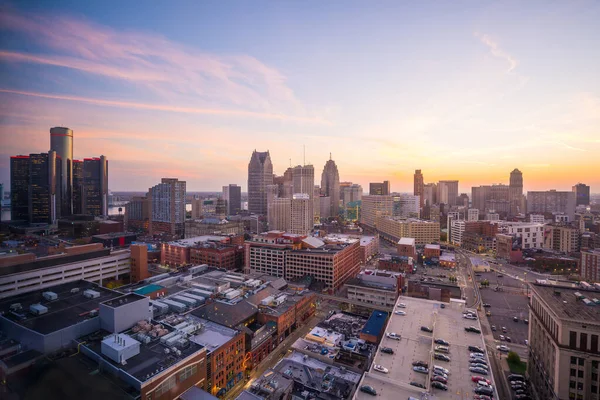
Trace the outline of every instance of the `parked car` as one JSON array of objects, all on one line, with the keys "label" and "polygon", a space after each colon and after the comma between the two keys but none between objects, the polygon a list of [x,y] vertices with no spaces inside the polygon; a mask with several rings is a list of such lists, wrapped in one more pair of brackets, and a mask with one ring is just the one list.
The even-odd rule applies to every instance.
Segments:
[{"label": "parked car", "polygon": [[446,379],[448,379],[448,375],[440,371],[434,370],[432,372],[434,376],[440,376]]},{"label": "parked car", "polygon": [[429,371],[428,368],[423,367],[419,366],[414,366],[413,369],[413,371],[421,373],[428,374]]},{"label": "parked car", "polygon": [[487,311],[486,314],[487,317],[490,317],[492,315],[490,311]]},{"label": "parked car", "polygon": [[505,333],[507,332],[507,328],[506,327],[502,327],[502,332]]},{"label": "parked car", "polygon": [[434,340],[434,343],[446,346],[449,346],[449,342],[446,341],[446,340],[438,338]]},{"label": "parked car", "polygon": [[398,334],[394,332],[389,332],[386,334],[387,338],[389,338],[395,340],[401,340],[401,335]]},{"label": "parked car", "polygon": [[426,389],[425,385],[424,385],[420,383],[416,382],[412,381],[414,382],[410,382],[410,385],[423,389]]},{"label": "parked car", "polygon": [[400,310],[396,310],[394,313],[394,314],[402,316],[405,316],[406,314],[406,312]]},{"label": "parked car", "polygon": [[389,354],[394,354],[394,352],[392,348],[386,347],[382,347],[381,350],[382,353]]},{"label": "parked car", "polygon": [[514,322],[518,322],[519,320],[519,318],[515,316],[514,315],[513,320]]},{"label": "parked car", "polygon": [[368,394],[374,396],[378,395],[377,394],[376,390],[372,387],[368,385],[364,385],[360,387],[360,391]]},{"label": "parked car", "polygon": [[486,308],[490,308],[491,306],[491,304],[485,303],[483,303],[483,307]]},{"label": "parked car", "polygon": [[434,358],[437,360],[448,362],[452,361],[451,360],[449,357],[443,354],[439,353],[434,353]]},{"label": "parked car", "polygon": [[512,342],[512,339],[511,338],[507,336],[506,339],[507,342]]},{"label": "parked car", "polygon": [[490,396],[484,395],[479,395],[475,394],[473,398],[475,400],[493,400]]},{"label": "parked car", "polygon": [[470,353],[470,358],[474,358],[483,359],[484,361],[485,357],[484,354],[480,353]]},{"label": "parked car", "polygon": [[488,364],[486,360],[479,358],[470,358],[469,362],[472,363],[479,363],[487,366]]},{"label": "parked car", "polygon": [[402,303],[400,303],[396,306],[399,308],[406,308],[406,304]]},{"label": "parked car", "polygon": [[374,370],[385,374],[389,373],[389,369],[382,366],[383,365],[375,364],[373,367]]},{"label": "parked car", "polygon": [[449,370],[441,366],[435,365],[433,367],[434,372],[435,371],[439,371],[447,375],[451,374],[450,373]]},{"label": "parked car", "polygon": [[477,320],[477,317],[475,315],[471,314],[463,314],[463,318],[471,320]]},{"label": "parked car", "polygon": [[491,388],[487,387],[478,387],[474,389],[474,391],[476,394],[480,394],[484,395],[493,396],[494,392],[495,391]]},{"label": "parked car", "polygon": [[472,376],[471,378],[472,382],[479,383],[477,382],[483,381],[489,383],[487,384],[491,384],[491,381],[483,377],[479,376]]},{"label": "parked car", "polygon": [[470,372],[479,374],[484,375],[488,375],[488,371],[484,369],[475,367],[470,367],[469,370]]},{"label": "parked car", "polygon": [[484,353],[484,350],[477,346],[469,346],[468,349],[470,352],[479,353]]},{"label": "parked car", "polygon": [[496,331],[497,330],[495,325],[491,325],[491,327],[492,331]]},{"label": "parked car", "polygon": [[446,307],[445,304],[441,303],[443,304],[440,304],[440,307],[443,309]]},{"label": "parked car", "polygon": [[440,345],[436,346],[435,347],[435,351],[443,353],[449,353],[449,348],[447,346],[443,346]]},{"label": "parked car", "polygon": [[434,330],[430,327],[425,326],[421,326],[420,330],[425,332],[432,333],[433,331]]},{"label": "parked car", "polygon": [[508,376],[508,380],[511,381],[525,381],[525,377],[523,375],[517,374],[511,374]]},{"label": "parked car", "polygon": [[465,327],[465,331],[468,332],[470,332],[480,334],[481,332],[478,328],[471,326],[469,327]]},{"label": "parked car", "polygon": [[500,346],[496,346],[497,350],[501,352],[508,353],[510,350],[510,348],[504,345],[498,345]]},{"label": "parked car", "polygon": [[414,366],[418,366],[426,368],[429,366],[427,362],[418,360],[419,361],[415,361],[411,364]]},{"label": "parked car", "polygon": [[487,371],[489,371],[489,367],[487,365],[479,363],[470,363],[469,367],[485,369]]},{"label": "parked car", "polygon": [[504,335],[499,335],[499,339],[502,341],[506,341],[504,340],[506,339]]},{"label": "parked car", "polygon": [[447,379],[444,378],[444,377],[437,375],[433,375],[431,379],[432,382],[440,382],[446,384],[447,384]]},{"label": "parked car", "polygon": [[434,388],[446,391],[448,390],[448,387],[444,384],[443,383],[434,381],[434,382],[431,383],[431,386]]},{"label": "parked car", "polygon": [[525,324],[529,324],[529,323],[528,319],[524,319],[523,321]]}]

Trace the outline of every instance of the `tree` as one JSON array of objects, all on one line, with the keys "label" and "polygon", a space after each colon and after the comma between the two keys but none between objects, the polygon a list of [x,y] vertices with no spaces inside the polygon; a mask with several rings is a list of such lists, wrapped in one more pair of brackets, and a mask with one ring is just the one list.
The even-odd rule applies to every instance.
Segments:
[{"label": "tree", "polygon": [[520,357],[516,352],[510,351],[507,356],[507,359],[508,363],[514,364],[517,365],[521,363]]}]

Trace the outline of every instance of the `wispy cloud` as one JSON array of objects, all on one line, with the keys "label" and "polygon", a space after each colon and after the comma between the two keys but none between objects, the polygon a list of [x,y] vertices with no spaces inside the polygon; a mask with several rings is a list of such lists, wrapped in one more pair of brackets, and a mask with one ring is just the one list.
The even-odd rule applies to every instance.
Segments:
[{"label": "wispy cloud", "polygon": [[509,66],[506,72],[508,73],[512,71],[516,68],[518,64],[518,60],[516,59],[510,54],[501,48],[496,41],[493,40],[488,34],[483,34],[476,32],[473,34],[485,45],[489,48],[492,55],[498,58],[504,59],[509,65]]},{"label": "wispy cloud", "polygon": [[251,113],[237,112],[241,115],[272,118],[271,115],[294,116],[288,119],[299,121],[309,121],[313,120],[287,83],[283,73],[253,57],[245,54],[217,54],[205,52],[186,46],[159,35],[140,32],[120,31],[85,20],[63,15],[27,14],[4,8],[0,14],[0,30],[22,35],[43,48],[44,54],[38,54],[0,49],[0,59],[7,63],[30,63],[67,68],[84,72],[94,76],[118,80],[142,87],[171,104],[184,104],[191,108],[240,108]]},{"label": "wispy cloud", "polygon": [[239,110],[213,109],[204,108],[184,107],[155,104],[151,104],[110,100],[99,99],[76,96],[62,95],[24,91],[5,89],[0,89],[0,93],[4,93],[58,100],[73,101],[103,106],[118,107],[158,111],[192,114],[198,114],[221,115],[271,119],[280,120],[287,120],[318,123],[326,123],[328,122],[317,118],[309,118],[297,117],[280,114],[273,114]]}]

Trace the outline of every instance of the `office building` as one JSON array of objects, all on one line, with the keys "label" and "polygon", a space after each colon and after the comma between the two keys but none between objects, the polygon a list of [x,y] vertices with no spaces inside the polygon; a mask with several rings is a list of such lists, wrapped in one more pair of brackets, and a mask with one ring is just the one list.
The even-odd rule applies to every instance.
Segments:
[{"label": "office building", "polygon": [[543,247],[544,239],[544,224],[525,222],[516,222],[500,221],[497,222],[498,228],[498,233],[508,235],[520,241],[522,249],[540,249]]},{"label": "office building", "polygon": [[72,214],[73,178],[73,130],[63,127],[55,127],[50,129],[50,150],[55,151],[57,158],[61,158],[60,189],[60,208],[59,216],[68,216]]},{"label": "office building", "polygon": [[286,232],[291,230],[291,221],[292,199],[288,198],[282,198],[276,197],[270,202],[268,212],[268,224],[269,230],[275,230],[282,231]]},{"label": "office building", "polygon": [[188,238],[207,235],[226,235],[230,236],[243,235],[245,231],[244,222],[240,219],[232,220],[213,218],[205,218],[198,220],[193,220],[189,219],[185,221],[185,238]]},{"label": "office building", "polygon": [[293,168],[292,176],[293,180],[293,194],[305,194],[309,195],[310,200],[314,198],[314,167],[311,165],[299,165]]},{"label": "office building", "polygon": [[416,260],[417,255],[416,248],[416,242],[414,238],[403,237],[398,241],[397,246],[397,252],[399,256],[404,257],[411,257]]},{"label": "office building", "polygon": [[413,193],[414,195],[419,197],[420,201],[420,207],[423,207],[424,203],[424,179],[420,169],[419,170],[415,170],[414,177],[414,188]]},{"label": "office building", "polygon": [[248,209],[250,213],[265,215],[267,214],[267,186],[273,184],[273,166],[271,162],[269,151],[263,152],[258,152],[254,149],[248,167]]},{"label": "office building", "polygon": [[233,184],[229,184],[228,186],[223,186],[223,198],[227,203],[227,215],[236,215],[240,213],[241,209],[241,187],[237,185]]},{"label": "office building", "polygon": [[510,174],[509,183],[509,192],[510,212],[509,210],[510,215],[516,215],[520,213],[524,213],[526,211],[522,208],[523,202],[522,203],[523,195],[523,177],[522,172],[515,168]]},{"label": "office building", "polygon": [[600,334],[600,308],[594,302],[598,292],[589,290],[552,285],[530,284],[531,297],[529,307],[529,346],[528,375],[539,399],[598,399],[600,384],[599,376],[600,354],[599,340]]},{"label": "office building", "polygon": [[409,194],[403,193],[404,194],[394,195],[393,197],[394,205],[393,216],[408,217],[419,218],[421,209],[420,202],[420,197],[416,195]]},{"label": "office building", "polygon": [[84,162],[81,160],[73,160],[73,214],[78,215],[83,213],[83,197],[84,187],[83,189],[84,181]]},{"label": "office building", "polygon": [[433,206],[433,205],[438,203],[437,196],[437,184],[433,183],[429,183],[424,185],[423,190],[423,204],[426,205]]},{"label": "office building", "polygon": [[173,178],[162,178],[161,183],[149,189],[149,197],[151,205],[151,220],[150,229],[152,234],[162,233],[181,238],[185,237],[185,223],[186,213],[185,206],[186,182]]},{"label": "office building", "polygon": [[105,155],[98,158],[85,158],[83,161],[83,175],[82,206],[83,214],[97,216],[108,216],[108,163]]},{"label": "office building", "polygon": [[29,221],[29,156],[26,155],[10,156],[10,173],[11,219],[15,221],[20,220]]},{"label": "office building", "polygon": [[343,207],[346,207],[347,204],[357,202],[362,200],[363,190],[361,185],[350,183],[352,182],[341,182],[340,185],[340,195]]},{"label": "office building", "polygon": [[313,227],[313,208],[314,204],[313,201],[308,194],[302,193],[294,194],[291,200],[290,223],[290,233],[301,235],[308,235]]},{"label": "office building", "polygon": [[565,253],[570,253],[579,251],[579,229],[576,227],[564,224],[548,224],[544,226],[544,237],[543,248],[549,250]]},{"label": "office building", "polygon": [[479,210],[475,208],[471,209],[468,209],[467,218],[468,221],[478,221],[479,219]]},{"label": "office building", "polygon": [[388,181],[384,181],[381,183],[370,183],[369,186],[369,195],[389,195],[390,193],[390,182]]},{"label": "office building", "polygon": [[402,238],[414,238],[417,245],[424,245],[432,243],[439,243],[440,239],[440,226],[439,222],[429,221],[411,218],[387,217],[382,217],[377,220],[377,230],[381,238],[397,243]]},{"label": "office building", "polygon": [[130,279],[132,283],[142,281],[150,277],[150,274],[148,270],[148,248],[146,244],[133,244],[129,246],[130,252]]},{"label": "office building", "polygon": [[315,184],[313,192],[313,210],[314,224],[320,224],[320,217],[328,218],[331,210],[329,208],[327,209],[321,210],[321,197],[322,197],[321,193],[320,186],[316,185]]},{"label": "office building", "polygon": [[580,265],[581,277],[585,280],[589,282],[600,282],[600,249],[582,249],[581,254]]},{"label": "office building", "polygon": [[437,199],[438,203],[442,203],[451,206],[457,205],[457,199],[459,194],[458,189],[458,180],[444,180],[438,182],[437,189]]},{"label": "office building", "polygon": [[337,166],[332,159],[330,154],[330,158],[326,163],[323,170],[321,178],[321,194],[330,198],[328,216],[337,217],[339,213],[340,191],[340,180]]},{"label": "office building", "polygon": [[365,303],[370,305],[381,306],[387,308],[393,308],[399,295],[399,290],[401,286],[402,279],[402,275],[398,273],[374,270],[367,274],[364,270],[355,277],[347,281],[345,285],[348,299]]},{"label": "office building", "polygon": [[371,228],[377,228],[377,221],[381,218],[393,215],[393,196],[387,195],[367,195],[362,197],[361,212],[361,223]]},{"label": "office building", "polygon": [[574,220],[576,204],[576,193],[567,191],[562,191],[550,190],[548,191],[529,191],[527,194],[527,209],[528,213],[538,213],[563,214],[568,216],[570,222]]},{"label": "office building", "polygon": [[151,202],[147,196],[134,196],[125,206],[125,212],[124,223],[127,230],[134,231],[148,231],[151,217]]},{"label": "office building", "polygon": [[576,206],[582,205],[586,206],[590,204],[590,186],[586,185],[582,183],[578,183],[578,184],[573,186],[571,190],[575,193],[576,201]]}]

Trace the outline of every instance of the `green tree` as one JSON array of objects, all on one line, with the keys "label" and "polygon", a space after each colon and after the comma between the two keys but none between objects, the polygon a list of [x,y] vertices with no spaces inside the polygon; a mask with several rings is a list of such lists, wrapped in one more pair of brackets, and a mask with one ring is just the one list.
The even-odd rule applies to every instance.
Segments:
[{"label": "green tree", "polygon": [[519,365],[521,362],[520,357],[516,352],[510,351],[507,356],[507,361],[512,364]]}]

